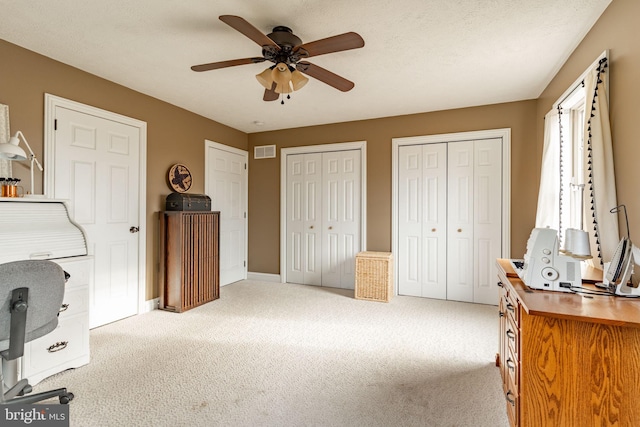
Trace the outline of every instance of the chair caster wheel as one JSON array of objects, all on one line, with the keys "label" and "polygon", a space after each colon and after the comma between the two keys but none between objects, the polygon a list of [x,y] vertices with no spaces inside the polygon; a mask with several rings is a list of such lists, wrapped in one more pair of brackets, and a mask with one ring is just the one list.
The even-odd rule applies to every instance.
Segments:
[{"label": "chair caster wheel", "polygon": [[65,395],[60,396],[59,398],[59,402],[62,404],[68,404],[74,398],[74,394],[69,392]]}]

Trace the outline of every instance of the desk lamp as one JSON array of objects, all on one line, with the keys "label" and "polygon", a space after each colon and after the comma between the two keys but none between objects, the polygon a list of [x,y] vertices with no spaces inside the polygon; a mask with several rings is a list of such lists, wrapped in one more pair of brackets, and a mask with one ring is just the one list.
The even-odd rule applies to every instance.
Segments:
[{"label": "desk lamp", "polygon": [[[42,166],[35,156],[27,140],[20,130],[6,143],[0,144],[0,158],[8,159],[12,161],[17,160],[23,160],[30,159],[30,173],[31,183],[30,194],[34,195],[34,161],[40,171],[44,171]],[[18,146],[20,141],[19,137],[20,137],[28,149],[30,154],[28,157],[25,151]]]}]

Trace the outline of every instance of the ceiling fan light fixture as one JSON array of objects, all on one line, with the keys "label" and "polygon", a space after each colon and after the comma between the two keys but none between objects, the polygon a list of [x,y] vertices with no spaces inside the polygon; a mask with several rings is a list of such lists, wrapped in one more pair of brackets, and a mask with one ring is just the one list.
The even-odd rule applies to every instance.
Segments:
[{"label": "ceiling fan light fixture", "polygon": [[292,71],[291,80],[294,92],[300,89],[306,85],[309,80],[306,76],[303,75],[300,71],[296,70]]},{"label": "ceiling fan light fixture", "polygon": [[[286,64],[282,63],[278,63],[272,71],[272,75],[273,81],[275,81],[278,85],[283,86],[288,85],[291,80],[291,72]],[[287,92],[279,92],[282,93],[289,93]]]},{"label": "ceiling fan light fixture", "polygon": [[256,75],[256,78],[261,85],[267,89],[271,89],[273,81],[272,70],[270,66],[260,73]]},{"label": "ceiling fan light fixture", "polygon": [[274,91],[279,94],[288,94],[293,92],[293,91],[291,87],[290,82],[286,82],[285,84],[280,84],[278,83],[275,88]]}]

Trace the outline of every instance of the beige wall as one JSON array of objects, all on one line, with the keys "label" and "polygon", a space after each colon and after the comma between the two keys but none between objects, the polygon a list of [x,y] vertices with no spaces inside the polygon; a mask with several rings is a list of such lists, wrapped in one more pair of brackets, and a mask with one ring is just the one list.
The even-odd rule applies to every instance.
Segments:
[{"label": "beige wall", "polygon": [[[502,128],[512,128],[512,197],[511,256],[516,257],[523,255],[529,233],[534,224],[542,142],[543,116],[562,93],[605,48],[611,49],[611,114],[618,197],[629,208],[632,237],[640,235],[640,199],[636,194],[640,178],[639,157],[640,128],[637,124],[640,87],[635,81],[640,75],[640,49],[637,44],[636,16],[640,16],[640,3],[636,0],[615,0],[542,94],[540,99],[495,105],[260,133],[248,135],[166,103],[36,54],[0,40],[0,57],[4,59],[0,72],[0,102],[10,106],[11,129],[24,131],[39,159],[43,160],[44,93],[49,93],[145,121],[148,125],[147,193],[147,298],[157,296],[155,269],[157,262],[156,212],[162,210],[163,199],[169,191],[165,183],[165,174],[171,163],[180,162],[188,164],[195,176],[193,193],[201,193],[204,189],[203,140],[207,139],[250,151],[255,145],[276,144],[278,148],[339,142],[367,141],[367,233],[368,249],[388,251],[391,247],[391,138]],[[279,274],[279,251],[280,155],[276,159],[249,161],[249,271]],[[17,176],[27,180],[28,169],[20,165],[15,167]],[[36,189],[43,188],[40,176]]]},{"label": "beige wall", "polygon": [[[610,115],[616,177],[617,199],[619,204],[626,204],[629,215],[629,224],[631,231],[631,240],[640,245],[640,79],[640,52],[638,18],[640,14],[640,2],[636,0],[614,0],[607,9],[539,98],[537,118],[538,128],[537,157],[541,157],[543,118],[545,114],[565,91],[606,48],[610,50],[609,74],[610,88]],[[626,233],[626,227],[621,220],[621,232]]]},{"label": "beige wall", "polygon": [[[166,183],[166,173],[171,165],[178,162],[186,164],[194,175],[194,182],[190,193],[204,193],[204,140],[208,139],[242,149],[247,149],[247,135],[241,132],[185,110],[95,76],[0,40],[0,103],[10,105],[11,132],[22,130],[39,160],[44,161],[43,152],[44,94],[48,93],[147,122],[147,228],[146,232],[147,252],[147,299],[158,296],[156,269],[158,260],[157,251],[157,212],[163,210],[164,198],[170,191]],[[14,174],[25,182],[29,181],[28,164],[14,162]],[[36,193],[42,192],[43,179],[41,174],[36,174]]]},{"label": "beige wall", "polygon": [[277,159],[250,160],[249,171],[249,271],[279,274],[280,196],[280,148],[340,142],[367,141],[367,250],[391,251],[391,160],[392,138],[503,128],[511,128],[512,135],[512,210],[512,235],[511,240],[512,254],[523,254],[528,236],[535,219],[536,200],[532,196],[537,192],[539,168],[537,160],[535,115],[537,109],[535,100],[378,119],[250,134],[249,145],[252,151],[254,146],[276,144],[278,149]]}]

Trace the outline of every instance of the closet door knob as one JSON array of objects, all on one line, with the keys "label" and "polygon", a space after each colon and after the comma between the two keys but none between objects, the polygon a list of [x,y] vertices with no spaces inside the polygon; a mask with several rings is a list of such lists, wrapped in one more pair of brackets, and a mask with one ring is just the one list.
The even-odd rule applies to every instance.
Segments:
[{"label": "closet door knob", "polygon": [[329,226],[328,229],[331,230],[332,230],[332,226]]},{"label": "closet door knob", "polygon": [[459,232],[462,232],[462,230],[463,229],[459,228],[458,227],[457,232],[461,233]]},{"label": "closet door knob", "polygon": [[313,225],[308,228],[312,229],[314,228],[314,227]]},{"label": "closet door knob", "polygon": [[432,228],[431,232],[432,230],[432,232],[436,232],[436,228]]}]

